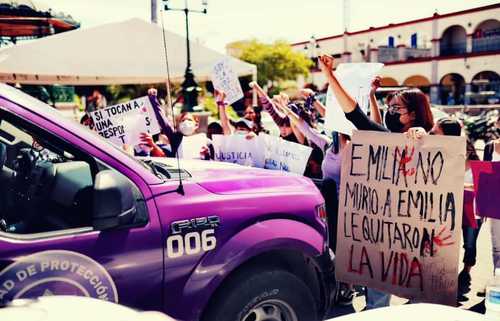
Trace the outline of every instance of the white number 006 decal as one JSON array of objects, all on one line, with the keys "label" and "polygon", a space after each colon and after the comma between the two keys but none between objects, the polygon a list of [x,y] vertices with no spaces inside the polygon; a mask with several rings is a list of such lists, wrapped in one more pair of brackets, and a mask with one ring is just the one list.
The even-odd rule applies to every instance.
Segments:
[{"label": "white number 006 decal", "polygon": [[214,235],[214,229],[208,229],[201,232],[191,232],[184,235],[184,236],[179,234],[168,237],[166,242],[167,244],[167,254],[169,258],[175,258],[180,257],[184,255],[192,255],[200,253],[202,251],[206,252],[215,249],[216,245],[216,239]]}]

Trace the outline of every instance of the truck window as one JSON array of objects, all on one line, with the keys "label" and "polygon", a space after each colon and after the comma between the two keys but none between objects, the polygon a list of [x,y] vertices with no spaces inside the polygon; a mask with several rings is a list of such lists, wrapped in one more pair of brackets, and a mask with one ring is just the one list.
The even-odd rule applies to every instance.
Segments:
[{"label": "truck window", "polygon": [[[98,173],[109,168],[82,151],[58,138],[11,114],[1,111],[0,116],[0,231],[16,235],[27,235],[45,233],[52,236],[56,232],[78,229],[87,230],[92,230],[94,205],[93,203],[95,178]],[[127,179],[137,204],[137,212],[132,223],[146,223],[148,219],[142,196],[137,188],[131,181]],[[113,170],[114,175],[123,175]]]}]

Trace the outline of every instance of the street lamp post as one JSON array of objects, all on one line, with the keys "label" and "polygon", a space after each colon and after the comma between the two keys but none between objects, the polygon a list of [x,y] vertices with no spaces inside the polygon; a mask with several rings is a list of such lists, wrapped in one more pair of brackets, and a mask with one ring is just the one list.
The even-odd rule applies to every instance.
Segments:
[{"label": "street lamp post", "polygon": [[318,51],[320,47],[315,37],[311,36],[309,43],[305,45],[304,50],[308,51],[307,52],[308,58],[310,58],[314,63],[314,68],[311,72],[311,83],[314,84],[314,70],[317,69],[317,60]]},{"label": "street lamp post", "polygon": [[197,105],[198,93],[200,89],[195,79],[191,66],[191,54],[190,50],[189,29],[189,13],[192,12],[207,14],[208,0],[202,0],[202,10],[197,10],[189,9],[188,6],[187,0],[185,0],[185,4],[184,8],[173,8],[169,6],[169,0],[163,0],[164,4],[165,11],[183,11],[185,14],[186,38],[187,66],[186,66],[184,83],[183,81],[182,86],[182,92],[184,99],[184,109],[188,111],[193,111],[193,107]]}]

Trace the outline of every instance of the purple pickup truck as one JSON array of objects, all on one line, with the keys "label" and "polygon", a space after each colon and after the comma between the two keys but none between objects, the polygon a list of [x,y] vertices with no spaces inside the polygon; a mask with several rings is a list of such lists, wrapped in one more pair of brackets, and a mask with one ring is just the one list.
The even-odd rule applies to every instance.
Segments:
[{"label": "purple pickup truck", "polygon": [[51,107],[7,85],[0,85],[0,304],[19,298],[62,294],[94,297],[139,309],[162,311],[179,320],[235,321],[266,320],[309,321],[322,319],[331,301],[331,261],[327,245],[328,238],[323,198],[311,180],[296,175],[209,161],[180,161],[180,170],[175,159],[160,158],[138,159],[129,156],[83,126],[64,118]]}]

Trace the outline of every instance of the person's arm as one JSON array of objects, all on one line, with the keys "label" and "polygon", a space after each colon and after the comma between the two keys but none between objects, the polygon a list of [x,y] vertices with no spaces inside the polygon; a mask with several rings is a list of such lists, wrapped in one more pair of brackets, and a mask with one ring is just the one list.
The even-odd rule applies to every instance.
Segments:
[{"label": "person's arm", "polygon": [[389,130],[383,126],[371,120],[361,109],[357,104],[355,109],[351,112],[345,114],[346,118],[359,130],[369,130],[376,131],[389,132]]},{"label": "person's arm", "polygon": [[168,121],[163,114],[157,96],[157,90],[151,87],[148,91],[148,97],[153,108],[154,112],[162,133],[166,136],[170,142],[173,154],[175,155],[181,143],[182,143],[183,135],[179,132],[174,131],[174,130]]},{"label": "person's arm", "polygon": [[162,149],[155,143],[151,135],[147,133],[142,133],[141,132],[140,137],[141,142],[151,148],[150,155],[156,157],[164,157],[166,156]]},{"label": "person's arm", "polygon": [[318,99],[314,99],[313,104],[313,106],[318,113],[319,113],[321,117],[325,117],[326,113],[326,108]]},{"label": "person's arm", "polygon": [[293,133],[297,139],[298,143],[301,144],[305,144],[306,138],[305,140],[305,136],[299,128],[293,123],[291,123],[291,128],[293,132]]},{"label": "person's arm", "polygon": [[254,89],[259,97],[259,100],[264,110],[269,113],[273,120],[276,124],[279,127],[284,125],[286,121],[286,116],[281,115],[272,101],[260,86],[255,82],[251,82],[250,87]]},{"label": "person's arm", "polygon": [[219,114],[222,128],[223,128],[223,134],[226,135],[231,135],[231,128],[229,122],[229,118],[228,118],[226,109],[227,105],[224,100],[225,100],[225,96],[226,96],[224,92],[218,91],[216,89],[215,93],[216,97],[216,102],[219,110]]},{"label": "person's arm", "polygon": [[355,110],[357,103],[342,86],[336,77],[333,72],[334,59],[328,55],[323,55],[319,57],[319,64],[321,69],[325,75],[332,91],[340,105],[342,109],[345,113],[349,113]]},{"label": "person's arm", "polygon": [[170,141],[172,136],[174,134],[174,130],[168,121],[164,116],[161,109],[161,105],[158,99],[157,94],[157,90],[151,87],[148,91],[148,97],[152,106],[157,120],[159,124],[161,130],[163,134],[165,134]]},{"label": "person's arm", "polygon": [[370,113],[371,119],[375,122],[379,124],[382,124],[382,118],[379,105],[378,104],[376,96],[376,91],[380,86],[381,81],[381,77],[378,76],[372,81],[371,88],[369,95],[370,101]]}]

